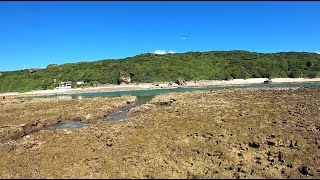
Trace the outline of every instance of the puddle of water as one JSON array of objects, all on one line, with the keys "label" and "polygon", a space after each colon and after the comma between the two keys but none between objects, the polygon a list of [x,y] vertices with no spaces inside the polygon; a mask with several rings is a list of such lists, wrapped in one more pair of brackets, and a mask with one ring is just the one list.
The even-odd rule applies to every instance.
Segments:
[{"label": "puddle of water", "polygon": [[141,105],[146,103],[151,100],[154,96],[155,95],[141,95],[136,97],[139,99],[134,103],[131,105],[126,106],[115,112],[110,114],[109,116],[104,119],[104,121],[109,121],[125,119],[127,118],[127,114],[129,111],[129,110],[133,108]]},{"label": "puddle of water", "polygon": [[9,140],[9,141],[0,142],[0,147],[3,146],[5,146],[11,143],[12,141],[13,143],[13,140]]},{"label": "puddle of water", "polygon": [[74,122],[70,121],[72,122],[67,122],[59,123],[53,126],[48,127],[44,130],[55,130],[60,129],[75,128],[81,128],[86,126],[90,124],[88,123],[78,122]]}]

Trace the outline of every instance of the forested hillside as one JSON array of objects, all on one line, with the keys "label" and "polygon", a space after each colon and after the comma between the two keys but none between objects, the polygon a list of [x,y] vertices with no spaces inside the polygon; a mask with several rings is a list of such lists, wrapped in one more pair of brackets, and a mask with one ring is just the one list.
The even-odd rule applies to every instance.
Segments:
[{"label": "forested hillside", "polygon": [[56,79],[56,83],[63,81],[83,81],[88,82],[88,85],[101,84],[116,84],[120,74],[125,74],[130,75],[133,83],[138,82],[149,82],[174,81],[179,78],[186,80],[223,80],[240,78],[281,77],[307,77],[312,78],[320,76],[320,54],[303,52],[292,52],[270,53],[266,54],[246,51],[212,51],[208,52],[194,52],[159,55],[149,53],[123,59],[115,60],[103,60],[92,62],[84,62],[60,65],[52,64],[45,69],[40,69],[34,72],[29,70],[25,70],[8,72],[1,72],[0,77],[0,92],[24,92],[34,90],[53,89],[56,85],[52,79]]}]

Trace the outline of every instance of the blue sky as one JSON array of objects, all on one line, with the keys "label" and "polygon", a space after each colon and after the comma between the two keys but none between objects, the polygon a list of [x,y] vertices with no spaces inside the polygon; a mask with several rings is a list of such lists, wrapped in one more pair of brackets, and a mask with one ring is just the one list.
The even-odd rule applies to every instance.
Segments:
[{"label": "blue sky", "polygon": [[167,2],[163,1],[147,2],[140,1],[132,2],[93,2],[87,1],[71,2],[51,2],[47,1],[41,2],[2,2],[0,4],[0,71],[16,70],[27,68],[43,68],[52,63],[58,64],[85,61],[92,61],[104,59],[115,59],[138,55],[142,53],[157,52],[174,52],[181,53],[191,51],[232,50],[245,50],[259,52],[272,52],[295,51],[320,52],[320,2],[213,2]]}]

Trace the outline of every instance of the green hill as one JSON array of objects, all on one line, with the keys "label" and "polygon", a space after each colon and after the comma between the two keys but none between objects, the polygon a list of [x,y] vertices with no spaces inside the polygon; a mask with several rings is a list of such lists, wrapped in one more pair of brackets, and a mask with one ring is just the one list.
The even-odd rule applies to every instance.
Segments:
[{"label": "green hill", "polygon": [[312,78],[320,76],[320,54],[315,53],[301,52],[260,53],[244,51],[212,51],[208,52],[192,52],[160,55],[148,53],[117,60],[103,60],[92,62],[84,62],[60,65],[52,64],[44,69],[38,69],[37,71],[27,70],[4,72],[0,73],[0,92],[24,92],[33,90],[52,89],[56,86],[53,81],[55,78],[57,83],[64,81],[86,81],[89,85],[98,84],[116,84],[120,74],[127,74],[131,76],[132,82],[149,82],[174,81],[179,78],[187,80],[223,80],[240,78],[293,77],[307,77]]}]

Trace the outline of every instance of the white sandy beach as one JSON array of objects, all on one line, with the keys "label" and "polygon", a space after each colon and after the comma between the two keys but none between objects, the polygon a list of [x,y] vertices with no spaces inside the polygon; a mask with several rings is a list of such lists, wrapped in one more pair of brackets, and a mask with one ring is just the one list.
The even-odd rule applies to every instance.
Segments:
[{"label": "white sandy beach", "polygon": [[[158,85],[154,85],[154,83],[134,83],[126,85],[109,85],[98,87],[83,88],[65,89],[61,89],[45,90],[22,93],[12,92],[14,93],[4,93],[0,94],[0,96],[15,96],[20,95],[18,96],[38,95],[61,94],[79,93],[90,92],[105,92],[114,91],[137,90],[148,89],[171,88],[175,88],[180,86],[174,83],[171,85],[169,85],[169,82],[159,82]],[[191,81],[187,81],[183,87],[192,87],[197,86],[195,87],[210,86],[217,86],[240,85],[244,85],[262,83],[269,78],[250,78],[248,79],[244,79],[222,80],[209,80]],[[302,78],[276,78],[272,79],[272,83],[297,83],[316,82],[320,82],[320,78],[314,78],[310,79]]]}]

